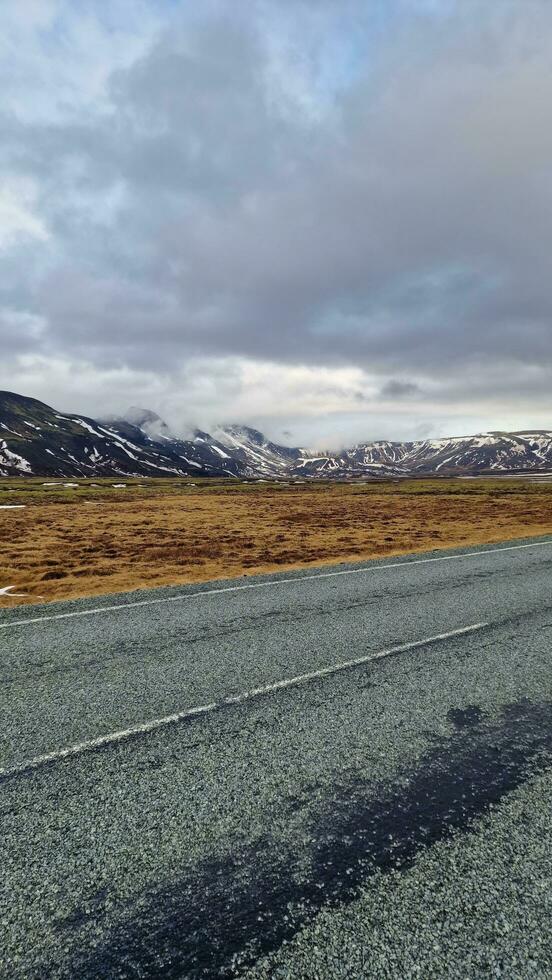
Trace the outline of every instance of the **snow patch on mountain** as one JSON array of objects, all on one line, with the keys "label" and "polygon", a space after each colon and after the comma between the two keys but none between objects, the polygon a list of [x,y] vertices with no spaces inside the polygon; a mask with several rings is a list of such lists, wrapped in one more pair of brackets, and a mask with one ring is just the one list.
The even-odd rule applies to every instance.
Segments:
[{"label": "snow patch on mountain", "polygon": [[314,451],[275,444],[256,429],[243,425],[218,426],[213,435],[195,428],[188,439],[176,436],[159,416],[149,410],[133,407],[122,416],[96,420],[78,415],[62,415],[41,402],[11,392],[0,392],[0,476],[35,474],[60,478],[82,476],[208,476],[265,479],[336,479],[430,475],[471,475],[496,472],[543,473],[552,470],[552,431],[486,432],[472,436],[397,442],[383,440],[360,444],[337,453]]}]

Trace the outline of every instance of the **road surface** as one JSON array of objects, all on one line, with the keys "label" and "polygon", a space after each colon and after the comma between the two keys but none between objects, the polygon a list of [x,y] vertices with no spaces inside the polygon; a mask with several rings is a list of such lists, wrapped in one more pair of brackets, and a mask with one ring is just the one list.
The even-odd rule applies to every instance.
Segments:
[{"label": "road surface", "polygon": [[294,978],[552,976],[552,537],[527,541],[130,594],[0,611],[1,728],[0,737],[0,809],[2,825],[0,975],[7,978],[281,977]]}]

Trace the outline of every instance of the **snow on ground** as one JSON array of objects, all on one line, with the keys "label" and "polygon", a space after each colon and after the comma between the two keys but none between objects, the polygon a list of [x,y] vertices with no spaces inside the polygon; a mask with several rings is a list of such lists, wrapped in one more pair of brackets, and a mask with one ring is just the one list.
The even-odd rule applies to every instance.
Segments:
[{"label": "snow on ground", "polygon": [[7,505],[0,505],[0,509],[21,509],[25,507],[27,505],[17,505],[9,504]]},{"label": "snow on ground", "polygon": [[0,441],[0,449],[4,457],[3,462],[12,462],[22,471],[30,474],[32,471],[30,463],[21,456],[9,450],[5,441]]},{"label": "snow on ground", "polygon": [[4,596],[11,597],[24,597],[28,595],[27,593],[15,593],[12,591],[16,586],[8,586],[6,587],[0,588],[0,597]]},{"label": "snow on ground", "polygon": [[101,439],[105,439],[106,437],[81,419],[77,418],[71,420],[78,425],[82,427],[90,433],[97,437]]}]

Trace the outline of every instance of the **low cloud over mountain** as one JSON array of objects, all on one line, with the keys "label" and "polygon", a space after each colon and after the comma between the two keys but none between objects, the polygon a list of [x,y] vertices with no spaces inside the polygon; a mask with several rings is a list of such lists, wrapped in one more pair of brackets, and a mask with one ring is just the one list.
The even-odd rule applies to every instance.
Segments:
[{"label": "low cloud over mountain", "polygon": [[100,421],[75,413],[63,414],[36,400],[9,392],[0,392],[0,476],[33,475],[64,477],[102,476],[159,476],[230,477],[249,479],[338,479],[427,475],[468,475],[493,472],[542,472],[552,468],[552,432],[490,433],[469,437],[401,443],[383,441],[355,446],[338,454],[314,454],[308,450],[275,444],[258,431],[247,426],[231,425],[219,427],[213,435],[197,429],[188,440],[175,437],[161,418],[148,410],[133,408],[123,417],[111,417]]}]

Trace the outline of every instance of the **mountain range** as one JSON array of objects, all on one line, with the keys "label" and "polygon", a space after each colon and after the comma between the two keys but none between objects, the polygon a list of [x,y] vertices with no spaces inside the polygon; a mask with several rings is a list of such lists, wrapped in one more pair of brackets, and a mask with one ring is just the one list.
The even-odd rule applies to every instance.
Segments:
[{"label": "mountain range", "polygon": [[271,442],[255,429],[239,425],[219,426],[213,435],[195,428],[187,439],[176,436],[159,416],[148,410],[133,407],[122,416],[112,416],[97,420],[75,413],[60,413],[38,400],[10,392],[0,391],[0,476],[98,477],[103,476],[178,476],[289,479],[334,479],[444,475],[475,475],[479,473],[552,471],[552,431],[508,432],[490,432],[479,435],[410,442],[377,441],[358,445],[338,453],[315,454],[305,449],[285,447]]}]

